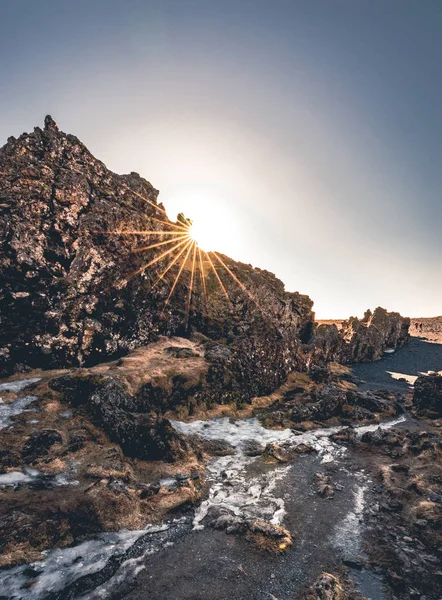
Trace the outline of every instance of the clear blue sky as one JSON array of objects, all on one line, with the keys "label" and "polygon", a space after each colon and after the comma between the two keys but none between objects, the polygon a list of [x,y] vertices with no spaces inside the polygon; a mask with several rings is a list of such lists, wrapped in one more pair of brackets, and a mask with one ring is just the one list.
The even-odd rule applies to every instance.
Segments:
[{"label": "clear blue sky", "polygon": [[63,129],[76,135],[115,172],[137,171],[155,185],[171,217],[181,208],[204,228],[213,248],[276,273],[290,290],[298,290],[313,297],[318,317],[343,317],[380,304],[410,315],[429,316],[442,313],[442,8],[440,0],[87,0],[1,0],[0,24],[0,142],[40,124],[49,112]]}]

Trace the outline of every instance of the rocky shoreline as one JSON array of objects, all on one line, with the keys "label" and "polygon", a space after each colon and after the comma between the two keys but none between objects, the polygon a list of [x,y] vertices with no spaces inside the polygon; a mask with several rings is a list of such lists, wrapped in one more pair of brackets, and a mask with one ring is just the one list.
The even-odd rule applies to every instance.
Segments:
[{"label": "rocky shoreline", "polygon": [[[1,275],[4,285],[0,292],[0,420],[2,443],[0,454],[0,579],[6,592],[1,598],[141,597],[135,587],[148,584],[134,575],[150,556],[178,552],[178,564],[192,572],[187,544],[213,544],[217,552],[226,542],[234,556],[244,547],[250,569],[267,569],[279,559],[298,569],[295,559],[306,542],[309,500],[298,486],[304,479],[331,545],[342,551],[342,540],[325,520],[342,519],[341,536],[351,538],[348,524],[366,523],[358,544],[333,573],[320,574],[329,564],[319,551],[293,589],[282,574],[278,600],[298,597],[342,600],[361,597],[354,584],[354,569],[380,573],[393,598],[435,598],[440,592],[441,508],[440,452],[441,378],[437,373],[417,377],[414,390],[405,382],[398,387],[364,389],[351,365],[380,361],[392,351],[406,352],[411,320],[380,308],[337,325],[316,323],[309,296],[288,292],[274,275],[220,255],[224,269],[202,270],[194,285],[189,272],[179,280],[168,304],[170,282],[155,283],[168,263],[147,247],[143,231],[155,232],[159,241],[178,226],[165,216],[157,191],[137,174],[117,176],[95,159],[78,139],[60,131],[50,116],[44,128],[12,139],[0,150]],[[215,573],[205,592],[191,596],[175,589],[173,598],[261,598],[258,592],[217,592]],[[160,597],[175,575],[165,582],[158,569],[152,598]],[[57,560],[63,562],[62,577],[54,566]],[[88,562],[87,553],[97,561],[97,569]],[[292,500],[288,481],[299,497]],[[304,523],[294,517],[296,511],[304,515]]]}]

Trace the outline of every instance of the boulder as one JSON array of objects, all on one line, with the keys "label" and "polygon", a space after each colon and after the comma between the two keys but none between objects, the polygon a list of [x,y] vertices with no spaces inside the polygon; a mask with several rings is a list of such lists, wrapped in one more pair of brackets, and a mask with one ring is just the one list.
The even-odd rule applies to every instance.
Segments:
[{"label": "boulder", "polygon": [[414,386],[413,401],[416,411],[420,415],[424,415],[435,418],[442,416],[442,375],[438,374],[431,374],[418,377],[415,382]]}]

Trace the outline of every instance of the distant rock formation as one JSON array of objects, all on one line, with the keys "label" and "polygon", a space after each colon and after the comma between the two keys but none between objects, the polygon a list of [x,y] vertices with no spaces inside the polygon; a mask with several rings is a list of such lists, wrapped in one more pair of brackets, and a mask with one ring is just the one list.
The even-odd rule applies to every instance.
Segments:
[{"label": "distant rock formation", "polygon": [[360,320],[353,317],[343,322],[340,331],[335,324],[320,324],[315,332],[314,342],[319,352],[323,353],[326,359],[348,364],[372,361],[380,359],[385,351],[392,350],[405,344],[409,339],[409,333],[410,319],[403,317],[398,313],[393,312],[389,313],[383,308],[377,307],[372,314],[370,310],[365,313],[364,318]]},{"label": "distant rock formation", "polygon": [[[300,344],[309,341],[314,327],[313,302],[305,295],[285,292],[283,283],[271,273],[221,257],[249,291],[250,296],[220,267],[218,273],[230,298],[228,303],[214,273],[206,274],[206,286],[210,293],[205,304],[200,278],[196,278],[188,322],[185,316],[188,299],[190,273],[185,271],[169,304],[165,304],[172,283],[166,279],[155,285],[159,275],[168,265],[167,257],[136,276],[132,275],[160,253],[157,249],[139,250],[154,241],[142,235],[117,235],[118,231],[172,230],[173,226],[157,202],[158,191],[136,173],[117,175],[108,170],[76,137],[61,132],[52,118],[47,116],[43,130],[37,127],[33,133],[10,139],[0,151],[0,276],[2,283],[0,294],[0,376],[32,367],[46,368],[91,365],[119,356],[158,339],[159,335],[192,337],[197,331],[213,344],[212,353],[218,362],[227,361],[236,375],[235,394],[250,396],[269,392],[277,387],[290,371],[305,366]],[[154,242],[164,239],[158,234]]]}]

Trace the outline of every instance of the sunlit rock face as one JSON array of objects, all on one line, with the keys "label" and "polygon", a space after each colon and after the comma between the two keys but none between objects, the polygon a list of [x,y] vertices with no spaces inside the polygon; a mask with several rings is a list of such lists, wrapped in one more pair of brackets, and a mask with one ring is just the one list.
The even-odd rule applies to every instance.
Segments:
[{"label": "sunlit rock face", "polygon": [[319,325],[315,333],[314,344],[327,360],[332,360],[344,363],[357,363],[371,361],[380,359],[384,352],[398,348],[405,344],[409,339],[409,333],[410,319],[403,317],[398,313],[388,312],[383,308],[379,307],[372,313],[369,309],[361,320],[352,317],[347,321],[343,322],[340,331],[335,324],[328,325],[324,324]]},{"label": "sunlit rock face", "polygon": [[190,273],[185,267],[169,304],[165,305],[179,262],[159,284],[153,285],[170,262],[170,254],[134,277],[135,272],[158,255],[163,248],[133,252],[167,237],[117,234],[120,230],[145,231],[174,230],[157,201],[158,191],[136,173],[121,176],[110,172],[76,137],[60,132],[52,117],[46,117],[44,128],[9,140],[0,151],[0,236],[2,243],[0,258],[0,276],[3,283],[0,295],[0,373],[7,374],[24,367],[52,367],[96,364],[156,340],[159,335],[188,337],[198,331],[207,337],[207,351],[221,371],[227,364],[237,380],[236,387],[247,389],[247,395],[266,393],[276,387],[291,369],[303,366],[304,360],[299,351],[299,343],[309,341],[313,326],[312,302],[307,296],[286,292],[282,283],[270,273],[221,257],[236,276],[240,279],[255,301],[221,268],[216,269],[230,298],[228,303],[214,273],[207,270],[205,280],[208,296],[204,302],[201,277],[196,276],[187,319]]}]

